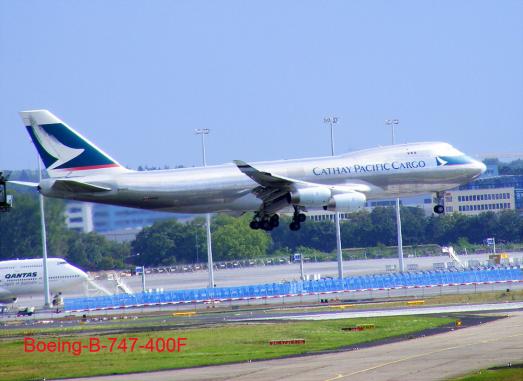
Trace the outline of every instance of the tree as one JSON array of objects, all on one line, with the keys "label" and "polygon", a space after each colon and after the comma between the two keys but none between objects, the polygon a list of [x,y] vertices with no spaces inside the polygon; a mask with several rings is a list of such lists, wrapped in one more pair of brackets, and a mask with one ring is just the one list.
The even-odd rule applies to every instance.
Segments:
[{"label": "tree", "polygon": [[497,228],[494,234],[498,239],[503,240],[509,242],[521,242],[523,239],[523,220],[516,211],[510,210],[506,210],[508,211],[503,211],[498,214],[497,224]]},{"label": "tree", "polygon": [[355,247],[374,246],[376,242],[373,231],[374,230],[369,211],[363,210],[350,214],[349,220],[341,221],[340,226],[342,241],[342,245],[350,247]]},{"label": "tree", "polygon": [[334,224],[329,221],[320,221],[316,222],[311,220],[307,221],[301,225],[301,229],[297,231],[291,231],[287,228],[290,221],[290,217],[282,216],[280,222],[280,227],[277,228],[270,232],[273,241],[272,252],[285,248],[296,251],[299,246],[306,246],[324,252],[329,252],[335,249],[336,246]]},{"label": "tree", "polygon": [[129,244],[110,241],[103,236],[96,233],[90,233],[86,234],[70,231],[68,239],[68,245],[67,260],[73,264],[85,270],[97,270],[120,269],[125,267],[124,259],[129,256],[130,252]]},{"label": "tree", "polygon": [[241,218],[234,218],[226,216],[217,221],[218,225],[213,233],[213,252],[215,260],[231,260],[245,258],[253,258],[266,256],[271,243],[271,238],[265,231],[259,230],[252,230],[249,226],[250,216],[245,216]]},{"label": "tree", "polygon": [[136,257],[135,263],[141,265],[155,266],[158,265],[171,265],[177,263],[181,263],[196,262],[196,252],[203,253],[206,249],[205,232],[200,220],[196,220],[190,223],[184,224],[174,220],[166,220],[157,222],[151,226],[143,229],[132,243],[132,252]]},{"label": "tree", "polygon": [[[0,259],[25,258],[36,258],[42,256],[41,231],[39,201],[36,194],[24,193],[14,193],[14,206],[10,212],[0,214]],[[64,204],[61,200],[51,199],[45,199],[45,211],[47,234],[47,244],[49,256],[62,257],[66,256],[66,249],[67,241],[66,237],[68,232],[65,225]]]},{"label": "tree", "polygon": [[417,245],[425,242],[426,224],[427,218],[425,217],[423,209],[416,207],[401,207],[400,211],[402,224],[402,235],[404,244],[409,245]]},{"label": "tree", "polygon": [[372,210],[370,216],[373,226],[373,236],[377,243],[381,243],[388,246],[396,244],[397,239],[396,230],[396,225],[395,212],[394,208],[377,207]]}]

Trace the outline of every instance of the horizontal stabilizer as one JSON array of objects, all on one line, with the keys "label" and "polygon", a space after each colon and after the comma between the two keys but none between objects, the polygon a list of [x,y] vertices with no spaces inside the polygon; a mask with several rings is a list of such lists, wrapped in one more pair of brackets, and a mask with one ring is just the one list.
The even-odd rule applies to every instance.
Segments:
[{"label": "horizontal stabilizer", "polygon": [[23,181],[9,180],[8,179],[7,183],[24,186],[31,187],[35,187],[35,188],[39,186],[39,183]]},{"label": "horizontal stabilizer", "polygon": [[101,186],[74,180],[65,180],[59,179],[54,182],[53,186],[53,190],[70,192],[77,193],[107,192],[111,190],[111,188]]}]

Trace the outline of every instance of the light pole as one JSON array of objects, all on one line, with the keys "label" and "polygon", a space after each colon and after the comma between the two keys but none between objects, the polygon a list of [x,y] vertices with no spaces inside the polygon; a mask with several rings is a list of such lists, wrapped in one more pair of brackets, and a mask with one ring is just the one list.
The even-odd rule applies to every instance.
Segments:
[{"label": "light pole", "polygon": [[[209,212],[206,215],[206,225],[207,247],[208,260],[209,282],[209,288],[213,288],[215,284],[214,279],[213,263],[212,252],[212,244],[210,226],[211,222]],[[206,167],[206,157],[205,140],[205,136],[211,132],[207,127],[202,129],[195,129],[195,133],[201,136],[202,154],[203,162],[203,166]]]},{"label": "light pole", "polygon": [[[399,265],[399,271],[404,272],[403,246],[402,245],[402,233],[401,224],[400,207],[399,198],[396,198],[396,212],[397,234],[397,246]],[[391,130],[392,144],[395,145],[395,126],[399,124],[399,119],[388,119],[384,121],[386,125],[391,126]]]},{"label": "light pole", "polygon": [[[43,272],[44,294],[44,308],[50,308],[51,304],[50,303],[49,278],[48,277],[47,254],[46,235],[45,217],[44,210],[44,199],[42,194],[40,191],[39,196],[40,209],[41,225],[41,235],[43,258]],[[38,158],[38,166],[39,182],[40,184],[42,179],[41,172],[40,158]]]},{"label": "light pole", "polygon": [[[343,260],[341,246],[341,238],[340,227],[339,212],[334,212],[335,219],[336,241],[337,251],[338,273],[338,278],[343,280]],[[324,117],[324,123],[330,126],[331,150],[331,155],[333,156],[335,155],[334,142],[334,132],[333,130],[334,126],[338,121],[338,117],[334,116],[330,117]]]},{"label": "light pole", "polygon": [[196,228],[195,231],[195,241],[196,257],[196,264],[200,263],[199,262],[199,258],[198,241],[198,228]]}]

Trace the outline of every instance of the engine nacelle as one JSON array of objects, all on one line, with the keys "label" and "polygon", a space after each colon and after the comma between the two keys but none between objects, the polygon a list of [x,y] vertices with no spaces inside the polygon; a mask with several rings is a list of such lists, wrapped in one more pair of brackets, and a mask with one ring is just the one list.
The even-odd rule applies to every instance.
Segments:
[{"label": "engine nacelle", "polygon": [[300,189],[294,192],[289,193],[288,202],[294,205],[299,205],[307,207],[323,207],[328,204],[329,200],[331,197],[331,193],[330,189],[323,187],[312,187]]},{"label": "engine nacelle", "polygon": [[14,303],[17,299],[16,297],[10,294],[0,294],[0,304],[9,304]]},{"label": "engine nacelle", "polygon": [[366,199],[365,195],[361,193],[357,192],[351,192],[349,193],[345,193],[339,194],[332,196],[326,206],[324,206],[324,210],[332,211],[337,212],[349,212],[357,210],[361,208],[365,205]]}]

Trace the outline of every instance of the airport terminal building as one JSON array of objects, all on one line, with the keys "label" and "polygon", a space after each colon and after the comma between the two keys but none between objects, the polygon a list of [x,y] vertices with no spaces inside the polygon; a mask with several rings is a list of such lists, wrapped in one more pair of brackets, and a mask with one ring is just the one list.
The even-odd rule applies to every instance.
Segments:
[{"label": "airport terminal building", "polygon": [[192,215],[178,214],[164,212],[160,212],[101,204],[96,204],[84,202],[68,202],[66,208],[66,224],[69,229],[87,233],[94,231],[103,235],[112,240],[119,241],[129,241],[133,240],[138,232],[145,227],[150,226],[157,221],[172,219],[176,219],[186,221],[192,218]]},{"label": "airport terminal building", "polygon": [[499,212],[505,210],[516,210],[523,214],[523,175],[504,175],[506,176],[484,177],[462,186],[457,189],[446,192],[445,197],[445,207],[447,212],[457,212],[472,215],[487,211]]}]

